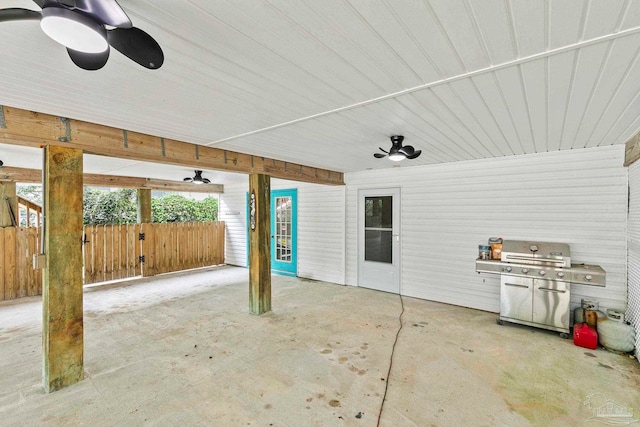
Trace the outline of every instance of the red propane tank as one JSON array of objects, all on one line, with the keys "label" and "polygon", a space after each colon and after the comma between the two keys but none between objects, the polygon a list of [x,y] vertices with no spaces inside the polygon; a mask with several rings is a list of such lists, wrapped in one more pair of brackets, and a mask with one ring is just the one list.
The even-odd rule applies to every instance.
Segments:
[{"label": "red propane tank", "polygon": [[591,349],[597,349],[598,343],[598,335],[594,327],[584,323],[580,324],[575,324],[573,331],[574,343],[575,345]]}]

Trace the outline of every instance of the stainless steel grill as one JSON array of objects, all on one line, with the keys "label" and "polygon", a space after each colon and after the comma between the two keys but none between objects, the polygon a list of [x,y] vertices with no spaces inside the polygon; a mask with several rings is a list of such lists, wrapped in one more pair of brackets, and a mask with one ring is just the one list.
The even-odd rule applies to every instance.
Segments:
[{"label": "stainless steel grill", "polygon": [[500,292],[500,311],[499,324],[504,321],[543,328],[560,332],[562,337],[568,337],[570,330],[570,295],[572,283],[605,286],[605,271],[598,265],[572,264],[569,244],[559,243],[523,241],[503,241],[501,260],[476,260],[476,272],[481,273],[489,273],[500,274],[501,281]]}]

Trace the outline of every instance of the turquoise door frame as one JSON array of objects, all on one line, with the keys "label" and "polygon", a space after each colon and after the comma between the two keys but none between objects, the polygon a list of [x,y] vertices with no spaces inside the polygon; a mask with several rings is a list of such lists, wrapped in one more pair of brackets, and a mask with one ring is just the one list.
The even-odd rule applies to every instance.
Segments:
[{"label": "turquoise door frame", "polygon": [[[282,190],[272,190],[270,201],[271,211],[270,215],[271,219],[271,240],[270,244],[271,248],[271,269],[272,273],[294,277],[297,276],[297,189],[286,189]],[[247,226],[247,265],[249,265],[249,232]],[[249,217],[248,200],[248,192],[246,198],[246,213],[247,222]]]},{"label": "turquoise door frame", "polygon": [[271,190],[271,267],[273,273],[295,277],[297,274],[297,189],[288,189],[284,190]]}]

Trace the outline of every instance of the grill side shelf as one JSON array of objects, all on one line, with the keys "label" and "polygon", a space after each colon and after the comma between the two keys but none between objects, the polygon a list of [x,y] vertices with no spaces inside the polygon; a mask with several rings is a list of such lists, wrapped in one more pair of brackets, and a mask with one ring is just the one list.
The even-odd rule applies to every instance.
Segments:
[{"label": "grill side shelf", "polygon": [[604,269],[598,265],[586,264],[572,264],[571,273],[571,282],[575,284],[604,287],[606,286],[606,273]]},{"label": "grill side shelf", "polygon": [[480,273],[501,274],[503,265],[500,260],[483,260],[478,258],[476,261],[476,273]]}]

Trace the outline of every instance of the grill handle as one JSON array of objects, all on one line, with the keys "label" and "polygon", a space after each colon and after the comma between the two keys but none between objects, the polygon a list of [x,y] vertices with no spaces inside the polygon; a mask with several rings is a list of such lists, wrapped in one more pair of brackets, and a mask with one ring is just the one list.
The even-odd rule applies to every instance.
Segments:
[{"label": "grill handle", "polygon": [[529,261],[536,260],[534,261],[548,262],[558,264],[564,266],[565,264],[564,260],[560,260],[556,259],[548,258],[530,257],[526,256],[510,255],[506,255],[505,259],[510,260],[520,260]]},{"label": "grill handle", "polygon": [[528,290],[529,286],[528,285],[518,284],[511,283],[507,282],[505,282],[505,285],[508,286],[524,288],[527,288]]},{"label": "grill handle", "polygon": [[545,288],[541,287],[539,288],[537,288],[541,291],[549,292],[560,293],[564,293],[567,291],[565,290],[549,288]]}]

